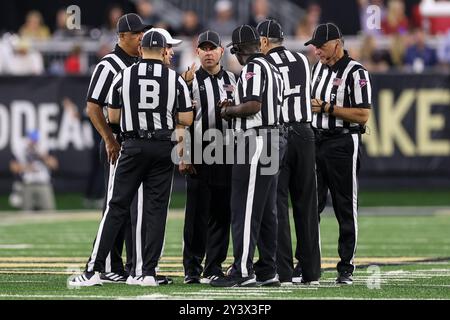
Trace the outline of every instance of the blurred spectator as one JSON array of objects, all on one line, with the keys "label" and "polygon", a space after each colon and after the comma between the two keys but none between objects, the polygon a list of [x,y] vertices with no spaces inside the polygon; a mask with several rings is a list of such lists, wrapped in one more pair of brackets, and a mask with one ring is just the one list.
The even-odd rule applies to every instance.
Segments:
[{"label": "blurred spectator", "polygon": [[405,8],[403,0],[389,0],[388,2],[386,16],[382,20],[381,25],[383,33],[388,35],[398,33],[404,34],[408,31],[409,23],[408,19],[405,14]]},{"label": "blurred spectator", "polygon": [[40,12],[35,10],[31,10],[26,16],[25,23],[21,27],[19,31],[20,36],[24,38],[28,38],[32,40],[47,40],[50,36],[50,32],[48,27],[44,23],[43,18]]},{"label": "blurred spectator", "polygon": [[62,8],[57,11],[56,15],[56,19],[55,30],[52,35],[53,40],[54,39],[63,40],[68,38],[84,36],[85,32],[84,27],[80,26],[82,28],[78,29],[68,29],[67,26],[67,13],[66,8]]},{"label": "blurred spectator", "polygon": [[366,67],[369,72],[383,72],[387,71],[392,64],[392,62],[388,51],[380,49],[379,50],[376,42],[376,38],[372,35],[366,35],[363,39],[360,48],[359,58],[358,60]]},{"label": "blurred spectator", "polygon": [[381,34],[381,28],[376,28],[367,22],[373,20],[372,13],[374,12],[370,11],[368,12],[367,10],[369,6],[377,6],[380,14],[380,23],[384,18],[385,20],[386,10],[383,0],[358,0],[360,8],[360,18],[361,30],[363,34],[369,34],[376,35]]},{"label": "blurred spectator", "polygon": [[409,0],[405,2],[405,8],[406,16],[410,18],[409,19],[410,28],[422,28],[423,26],[423,18],[420,12],[420,4],[422,0]]},{"label": "blurred spectator", "polygon": [[196,36],[191,38],[191,42],[190,47],[191,48],[183,50],[180,55],[178,67],[177,69],[179,73],[186,71],[188,67],[190,67],[194,61],[197,67],[201,65],[200,60],[197,54],[198,37]]},{"label": "blurred spectator", "polygon": [[261,22],[265,20],[269,17],[270,12],[270,8],[268,0],[253,0],[252,2],[251,15],[249,19],[248,24],[255,27]]},{"label": "blurred spectator", "polygon": [[404,62],[407,66],[412,67],[414,71],[418,72],[422,72],[426,67],[434,67],[437,63],[437,57],[435,49],[432,48],[426,45],[425,38],[425,32],[421,29],[415,29],[413,33],[413,44],[407,48],[405,53]]},{"label": "blurred spectator", "polygon": [[33,49],[28,39],[20,38],[14,36],[3,42],[3,49],[0,58],[4,63],[2,67],[5,74],[18,75],[38,75],[44,73],[44,65],[41,53]]},{"label": "blurred spectator", "polygon": [[172,35],[175,35],[176,33],[176,31],[172,25],[168,22],[161,20],[155,25],[154,26],[154,27],[163,29],[167,31]]},{"label": "blurred spectator", "polygon": [[105,25],[103,26],[101,31],[102,35],[102,37],[101,35],[102,41],[106,41],[114,43],[117,42],[117,29],[116,29],[119,18],[124,14],[123,10],[120,6],[116,5],[112,5],[107,12],[107,21]]},{"label": "blurred spectator", "polygon": [[[447,12],[447,14],[443,16],[439,16],[429,17],[429,33],[434,35],[439,34],[446,34],[450,29],[450,12]],[[448,3],[448,0],[436,0],[436,4],[439,5],[439,2],[443,2],[447,1]]]},{"label": "blurred spectator", "polygon": [[238,24],[233,17],[233,12],[232,3],[227,0],[220,0],[215,3],[215,8],[216,16],[211,21],[209,25],[209,30],[213,30],[221,35],[221,37],[231,37],[232,32]]},{"label": "blurred spectator", "polygon": [[295,33],[295,37],[303,42],[305,42],[310,39],[316,27],[319,23],[321,14],[321,10],[320,6],[316,3],[312,3],[307,7],[306,14],[301,18],[299,23],[297,26]]},{"label": "blurred spectator", "polygon": [[196,38],[203,30],[203,26],[200,24],[198,16],[194,11],[190,10],[189,10],[183,13],[183,15],[182,24],[180,28],[177,33],[178,35],[183,36],[195,37]]},{"label": "blurred spectator", "polygon": [[393,68],[394,67],[399,68],[403,66],[403,64],[404,56],[407,45],[408,40],[406,36],[397,33],[392,36],[390,40],[389,52],[391,59]]},{"label": "blurred spectator", "polygon": [[65,73],[68,74],[80,74],[81,72],[81,63],[80,58],[81,52],[81,48],[79,45],[75,45],[72,49],[70,54],[66,59],[64,65]]},{"label": "blurred spectator", "polygon": [[14,159],[10,162],[10,169],[13,174],[21,177],[22,187],[17,189],[22,189],[22,210],[55,210],[55,202],[53,188],[51,181],[51,170],[56,170],[58,167],[58,162],[56,158],[38,149],[39,136],[39,132],[35,130],[30,132],[29,131],[27,145],[20,154],[16,154]]},{"label": "blurred spectator", "polygon": [[441,42],[438,47],[438,54],[439,62],[443,64],[446,64],[448,68],[450,65],[450,30],[448,30],[446,37]]},{"label": "blurred spectator", "polygon": [[150,25],[154,26],[158,24],[161,20],[160,16],[155,12],[154,7],[152,1],[148,0],[138,0],[136,4],[136,9],[137,13],[143,20],[144,24]]}]

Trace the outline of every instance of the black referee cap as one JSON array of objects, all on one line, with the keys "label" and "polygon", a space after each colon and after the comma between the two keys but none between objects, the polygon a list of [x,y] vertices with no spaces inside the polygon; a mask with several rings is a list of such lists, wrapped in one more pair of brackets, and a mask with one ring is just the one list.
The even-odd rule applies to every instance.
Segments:
[{"label": "black referee cap", "polygon": [[165,38],[161,33],[154,31],[147,31],[144,35],[141,41],[141,46],[144,48],[157,47],[162,48],[167,47],[167,43]]},{"label": "black referee cap", "polygon": [[338,39],[342,38],[342,35],[339,29],[335,24],[331,23],[327,23],[325,24],[321,24],[317,26],[313,34],[313,38],[304,44],[306,46],[310,44],[315,45],[313,46],[319,47],[331,40]]},{"label": "black referee cap", "polygon": [[227,43],[227,47],[234,46],[232,45],[237,45],[250,42],[258,41],[261,39],[260,38],[259,34],[255,28],[249,25],[240,25],[242,26],[238,27],[233,31],[232,36],[232,42],[228,44]]},{"label": "black referee cap", "polygon": [[256,28],[260,35],[261,36],[269,38],[284,39],[284,33],[281,26],[277,21],[272,19],[268,19],[263,21],[258,24]]},{"label": "black referee cap", "polygon": [[117,31],[118,33],[129,32],[139,32],[152,28],[152,27],[153,26],[144,24],[143,21],[140,16],[134,13],[130,13],[124,15],[120,17],[117,23]]},{"label": "black referee cap", "polygon": [[205,43],[210,43],[216,47],[220,47],[221,45],[221,40],[219,34],[213,31],[209,30],[207,30],[199,35],[198,40],[198,47]]}]

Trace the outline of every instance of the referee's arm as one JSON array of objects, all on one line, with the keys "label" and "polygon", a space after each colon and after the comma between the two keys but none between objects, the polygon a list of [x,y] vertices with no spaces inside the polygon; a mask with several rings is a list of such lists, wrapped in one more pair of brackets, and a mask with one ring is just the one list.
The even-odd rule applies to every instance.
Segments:
[{"label": "referee's arm", "polygon": [[112,129],[109,126],[103,113],[103,105],[107,103],[107,99],[114,76],[112,72],[102,64],[99,64],[96,68],[91,78],[91,82],[88,91],[87,98],[86,113],[90,119],[90,120],[105,142],[111,144],[117,144],[114,137]]},{"label": "referee's arm", "polygon": [[89,116],[90,120],[105,142],[115,140],[113,134],[112,130],[106,121],[101,106],[92,102],[88,101],[86,109],[87,115]]},{"label": "referee's arm", "polygon": [[330,114],[336,117],[349,122],[356,123],[363,125],[367,122],[370,114],[370,107],[360,108],[341,106],[343,107],[334,107],[331,113],[331,103],[325,103],[323,112],[322,107],[323,102],[319,99],[312,99],[311,103],[312,105],[312,113],[325,113]]},{"label": "referee's arm", "polygon": [[257,101],[248,101],[239,105],[231,106],[228,101],[224,101],[220,103],[221,113],[221,117],[227,120],[237,117],[246,117],[251,116],[257,113],[261,110],[261,102]]}]

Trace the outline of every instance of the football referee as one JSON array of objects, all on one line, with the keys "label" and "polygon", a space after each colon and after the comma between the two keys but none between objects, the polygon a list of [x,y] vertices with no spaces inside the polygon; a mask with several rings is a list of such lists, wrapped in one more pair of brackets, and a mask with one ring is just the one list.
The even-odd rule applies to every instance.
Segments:
[{"label": "football referee", "polygon": [[[313,284],[317,286],[321,271],[321,259],[320,252],[315,159],[315,144],[314,133],[311,127],[312,116],[310,94],[310,72],[308,60],[302,53],[288,51],[282,44],[284,36],[281,25],[276,20],[266,20],[257,25],[257,29],[261,36],[261,49],[271,63],[279,69],[284,81],[282,116],[284,125],[288,132],[288,145],[285,158],[282,162],[278,183],[277,198],[278,232],[277,255],[277,269],[281,282],[300,284]],[[298,262],[293,269],[292,247],[289,220],[288,196],[289,192],[291,198],[297,243],[296,244],[295,256]]]},{"label": "football referee", "polygon": [[171,157],[173,146],[171,136],[176,124],[187,126],[191,124],[193,116],[188,87],[184,80],[174,71],[162,64],[167,45],[164,35],[149,30],[143,37],[141,43],[143,56],[140,62],[122,71],[114,78],[109,95],[108,115],[111,123],[120,123],[123,140],[120,154],[114,168],[111,195],[108,201],[104,215],[99,227],[95,243],[85,273],[69,281],[69,285],[77,287],[85,286],[102,285],[98,273],[104,269],[105,259],[123,222],[129,214],[129,207],[133,198],[141,183],[144,183],[144,211],[143,222],[146,226],[146,234],[141,283],[142,286],[157,286],[156,269],[162,248],[174,166]]},{"label": "football referee", "polygon": [[[232,167],[231,222],[234,260],[230,273],[225,277],[210,281],[211,285],[217,287],[243,287],[260,285],[265,286],[280,286],[276,269],[277,217],[276,210],[276,193],[279,168],[280,148],[279,122],[281,109],[283,84],[278,70],[268,62],[260,51],[260,37],[255,28],[248,25],[243,25],[233,30],[230,52],[236,56],[240,64],[244,66],[238,79],[235,94],[235,105],[231,105],[228,101],[221,104],[221,114],[224,119],[233,119],[233,127],[236,131],[236,160]],[[252,264],[257,244],[260,258],[257,263]],[[263,161],[263,155],[270,155],[269,162]],[[265,171],[269,163],[274,172]],[[244,155],[246,159],[239,159]]]},{"label": "football referee", "polygon": [[[226,164],[226,145],[221,148],[222,154],[214,153],[215,161],[212,163],[203,158],[205,148],[217,144],[202,140],[207,137],[212,140],[208,133],[213,129],[217,130],[216,134],[226,135],[226,130],[231,128],[231,121],[227,121],[221,118],[217,104],[221,101],[233,98],[233,93],[236,83],[234,74],[226,70],[221,66],[220,62],[224,52],[219,34],[211,30],[207,30],[198,36],[197,54],[202,66],[196,71],[192,69],[185,73],[185,78],[190,86],[192,97],[196,101],[195,112],[195,121],[189,130],[191,138],[191,164],[180,163],[180,172],[186,174],[186,199],[184,233],[183,262],[185,273],[185,284],[206,283],[223,276],[222,265],[227,256],[229,241],[231,212],[230,208],[231,186],[231,164]],[[206,254],[204,270],[201,264]],[[199,278],[203,270],[203,278]]]},{"label": "football referee", "polygon": [[304,45],[312,44],[319,59],[312,69],[312,103],[313,119],[312,124],[315,129],[316,139],[316,154],[319,212],[322,212],[325,206],[328,190],[330,191],[334,210],[339,226],[338,252],[340,257],[337,267],[338,274],[336,284],[353,284],[354,260],[357,244],[358,227],[357,223],[358,207],[358,174],[360,166],[360,148],[361,136],[365,131],[365,124],[368,120],[371,106],[371,85],[368,72],[361,64],[349,57],[348,53],[344,50],[342,34],[337,26],[331,23],[317,25],[311,40]]},{"label": "football referee", "polygon": [[[104,56],[96,66],[91,78],[87,96],[87,113],[92,123],[102,137],[100,145],[100,157],[105,169],[105,187],[106,191],[110,190],[111,176],[114,167],[109,163],[118,157],[120,146],[120,139],[118,135],[120,128],[118,125],[111,124],[106,114],[106,108],[108,100],[108,94],[114,77],[122,70],[139,61],[139,47],[142,36],[145,30],[152,27],[144,24],[141,18],[137,14],[131,13],[121,16],[117,23],[118,43],[115,47],[114,51]],[[131,219],[127,218],[117,236],[115,243],[111,251],[106,260],[104,273],[100,274],[103,282],[112,283],[124,283],[127,279],[128,274],[132,268],[132,258],[133,254],[132,245],[132,230]],[[127,261],[125,269],[122,260],[122,250],[125,241]],[[134,214],[139,209],[137,196],[130,209]],[[106,204],[105,202],[103,210],[104,211]],[[108,191],[106,197],[108,197]]]}]

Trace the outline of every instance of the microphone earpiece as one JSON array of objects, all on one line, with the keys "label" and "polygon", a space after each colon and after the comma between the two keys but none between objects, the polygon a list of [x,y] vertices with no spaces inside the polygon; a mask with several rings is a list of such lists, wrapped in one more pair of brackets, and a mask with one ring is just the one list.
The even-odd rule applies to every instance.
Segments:
[{"label": "microphone earpiece", "polygon": [[238,47],[234,46],[230,49],[230,53],[234,55],[237,53],[240,53],[240,51]]}]

